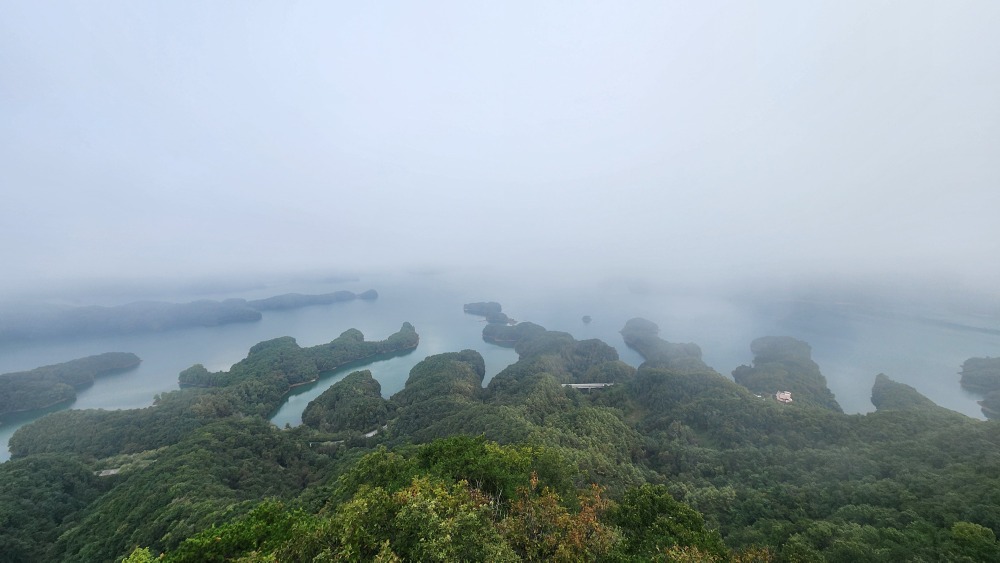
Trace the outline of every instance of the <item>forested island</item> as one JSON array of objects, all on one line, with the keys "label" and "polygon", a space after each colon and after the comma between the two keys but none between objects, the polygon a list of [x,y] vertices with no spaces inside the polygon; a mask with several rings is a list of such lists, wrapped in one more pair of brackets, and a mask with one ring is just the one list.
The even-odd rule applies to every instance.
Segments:
[{"label": "forested island", "polygon": [[328,304],[339,302],[350,301],[355,299],[374,300],[378,298],[378,293],[374,290],[368,290],[359,294],[348,291],[340,291],[324,294],[309,294],[289,293],[264,299],[247,301],[248,306],[258,311],[290,309],[308,306]]},{"label": "forested island", "polygon": [[963,388],[984,397],[979,403],[985,416],[990,419],[1000,418],[1000,358],[977,357],[970,358],[964,362],[960,373],[961,377],[960,382]]},{"label": "forested island", "polygon": [[135,354],[113,352],[91,356],[21,372],[14,372],[0,375],[0,418],[8,414],[38,410],[75,400],[77,391],[92,385],[96,377],[137,367],[141,360]]},{"label": "forested island", "polygon": [[181,372],[178,377],[180,386],[215,387],[227,387],[239,383],[259,379],[266,376],[280,381],[289,388],[298,385],[315,381],[322,372],[328,372],[352,363],[390,354],[407,353],[416,348],[419,342],[419,337],[411,323],[404,323],[400,330],[382,342],[365,341],[363,333],[351,328],[329,343],[306,348],[299,347],[293,337],[283,337],[259,343],[251,348],[247,357],[231,367],[229,371],[209,372],[202,364],[197,364]]},{"label": "forested island", "polygon": [[213,300],[201,300],[185,303],[174,303],[155,301],[145,301],[116,306],[86,306],[78,307],[45,305],[6,307],[0,317],[0,342],[50,338],[137,333],[260,321],[263,311],[287,309],[349,301],[356,299],[375,300],[379,294],[373,289],[357,294],[347,291],[311,295],[292,293],[256,300],[237,299]]},{"label": "forested island", "polygon": [[[338,362],[382,347],[349,330],[325,347],[301,348],[290,338],[262,342],[228,372],[186,371],[191,387],[159,396],[153,407],[128,411],[69,411],[50,415],[19,430],[10,442],[14,459],[0,467],[0,558],[12,561],[335,561],[1000,561],[1000,435],[996,422],[976,420],[938,406],[912,388],[879,373],[872,388],[873,414],[842,413],[804,342],[788,337],[764,337],[751,343],[752,364],[735,369],[732,380],[705,364],[697,344],[665,342],[652,321],[633,318],[622,330],[623,339],[646,360],[637,368],[624,364],[612,346],[528,323],[485,325],[482,339],[514,348],[519,358],[485,384],[485,364],[479,352],[468,350],[431,355],[412,368],[404,388],[387,399],[369,370],[353,371],[309,404],[298,427],[279,430],[266,420],[289,387]],[[382,343],[412,344],[416,332],[408,325]],[[566,386],[575,383],[614,383],[588,392]],[[777,401],[775,391],[790,392],[793,402]]]},{"label": "forested island", "polygon": [[468,314],[482,316],[486,319],[488,323],[507,324],[514,324],[515,321],[502,312],[502,305],[496,302],[491,301],[489,302],[474,302],[463,305],[463,311]]},{"label": "forested island", "polygon": [[334,434],[341,433],[369,433],[376,432],[386,424],[390,413],[389,402],[383,399],[379,382],[375,380],[370,371],[364,370],[351,373],[328,389],[314,400],[309,403],[301,415],[303,423],[322,431]]}]

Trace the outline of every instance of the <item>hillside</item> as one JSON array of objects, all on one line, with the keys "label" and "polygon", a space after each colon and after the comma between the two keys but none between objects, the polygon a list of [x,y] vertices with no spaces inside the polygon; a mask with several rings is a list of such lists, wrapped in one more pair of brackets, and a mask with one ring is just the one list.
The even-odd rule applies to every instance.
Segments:
[{"label": "hillside", "polygon": [[[634,320],[623,329],[623,338],[647,360],[637,369],[621,362],[614,347],[529,323],[485,325],[483,339],[513,347],[520,358],[484,385],[484,359],[472,349],[428,356],[413,368],[403,389],[386,399],[369,371],[356,371],[333,385],[307,407],[303,426],[280,431],[265,419],[290,382],[308,379],[327,357],[381,347],[350,331],[320,350],[299,348],[291,338],[257,344],[244,361],[217,375],[196,370],[206,387],[191,387],[160,397],[156,406],[132,412],[72,411],[50,416],[20,430],[11,444],[16,459],[0,467],[2,519],[0,552],[7,560],[116,561],[131,554],[132,561],[269,561],[360,560],[621,561],[993,561],[1000,558],[1000,473],[1000,437],[995,422],[981,422],[939,407],[912,389],[881,375],[873,378],[874,414],[846,415],[837,408],[803,342],[779,337],[754,341],[754,363],[735,381],[706,366],[696,345],[665,342],[651,321]],[[797,400],[786,404],[757,390],[778,384],[790,387]],[[407,324],[384,342],[411,343]],[[580,391],[569,384],[608,383],[606,387]],[[113,476],[93,477],[103,469],[119,469]]]}]

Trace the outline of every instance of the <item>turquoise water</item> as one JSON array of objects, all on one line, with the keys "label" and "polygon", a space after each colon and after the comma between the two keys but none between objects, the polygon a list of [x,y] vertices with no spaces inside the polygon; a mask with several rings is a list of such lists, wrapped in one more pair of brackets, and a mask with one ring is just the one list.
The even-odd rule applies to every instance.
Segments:
[{"label": "turquoise water", "polygon": [[[266,312],[260,322],[146,334],[31,343],[0,346],[0,373],[27,369],[109,351],[133,352],[143,360],[137,369],[100,378],[92,387],[81,391],[70,408],[124,409],[149,406],[158,393],[176,390],[178,372],[199,362],[211,370],[223,370],[245,357],[248,349],[259,341],[291,335],[304,347],[328,342],[349,328],[359,328],[368,339],[383,339],[399,329],[403,322],[412,322],[420,336],[420,345],[412,353],[325,375],[315,384],[296,388],[272,419],[277,426],[298,425],[306,404],[353,369],[370,369],[387,397],[403,388],[410,368],[428,355],[470,348],[482,353],[486,362],[487,380],[517,359],[514,351],[482,342],[483,319],[462,313],[463,303],[496,299],[512,318],[571,333],[576,339],[598,338],[616,347],[623,361],[637,366],[642,358],[624,346],[618,332],[631,317],[643,316],[661,325],[661,337],[674,342],[696,342],[703,350],[705,362],[726,376],[738,365],[753,361],[748,345],[754,337],[784,333],[811,343],[815,359],[845,412],[871,412],[870,391],[876,374],[882,372],[913,387],[943,406],[981,419],[981,413],[974,397],[959,388],[957,371],[968,356],[1000,356],[1000,336],[951,330],[912,322],[855,315],[787,315],[778,310],[702,295],[632,291],[625,286],[575,287],[547,290],[526,285],[436,276],[387,276],[351,283],[272,286],[234,297],[258,298],[293,291],[316,293],[345,289],[359,291],[375,287],[380,299],[332,304],[285,311]],[[0,440],[5,445],[15,429],[38,416],[24,415],[0,425]],[[171,297],[180,302],[205,296]],[[9,457],[5,447],[0,450],[0,460]],[[583,314],[593,317],[591,323],[582,323]]]}]

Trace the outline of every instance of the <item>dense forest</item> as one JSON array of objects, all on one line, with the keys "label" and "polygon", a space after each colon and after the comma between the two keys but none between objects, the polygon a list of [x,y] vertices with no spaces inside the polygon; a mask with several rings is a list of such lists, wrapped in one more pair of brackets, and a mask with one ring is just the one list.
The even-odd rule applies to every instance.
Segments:
[{"label": "dense forest", "polygon": [[464,313],[482,316],[490,323],[511,324],[515,322],[502,312],[502,306],[496,302],[476,302],[463,305]]},{"label": "dense forest", "polygon": [[1000,358],[990,358],[970,358],[963,363],[960,380],[962,387],[983,397],[979,403],[985,416],[990,419],[1000,418]]},{"label": "dense forest", "polygon": [[[412,350],[419,338],[409,323],[383,342],[368,342],[355,330],[326,345],[301,349],[291,337],[261,342],[227,372],[210,372],[197,365],[179,375],[186,388],[159,396],[154,407],[129,411],[68,411],[50,415],[19,430],[11,441],[13,460],[0,466],[0,559],[11,561],[497,561],[1000,561],[1000,436],[996,422],[976,420],[943,408],[884,374],[873,375],[873,414],[843,414],[805,343],[790,337],[765,337],[752,342],[753,363],[725,377],[704,363],[697,344],[666,342],[652,321],[633,318],[622,330],[623,340],[646,359],[637,369],[620,361],[616,349],[599,340],[584,340],[531,323],[492,322],[483,327],[483,340],[513,348],[520,358],[485,384],[485,364],[479,352],[466,350],[428,356],[412,369],[403,389],[386,399],[369,370],[354,370],[307,406],[301,427],[278,429],[266,420],[290,387],[334,368],[360,367],[378,355]],[[584,383],[609,384],[586,391],[572,386]],[[792,402],[775,400],[778,391],[788,392]],[[474,314],[500,313],[491,306]]]},{"label": "dense forest", "polygon": [[76,391],[92,385],[96,377],[135,368],[140,362],[140,358],[131,353],[119,353],[111,352],[41,367],[28,371],[7,373],[0,376],[0,417],[7,414],[41,409],[58,404],[72,402],[76,397]]}]

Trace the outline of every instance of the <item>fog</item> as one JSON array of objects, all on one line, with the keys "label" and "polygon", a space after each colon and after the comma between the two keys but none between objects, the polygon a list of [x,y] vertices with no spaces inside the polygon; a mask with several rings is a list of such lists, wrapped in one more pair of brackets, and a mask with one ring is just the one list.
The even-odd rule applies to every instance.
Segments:
[{"label": "fog", "polygon": [[1000,4],[993,2],[690,2],[606,3],[60,2],[0,2],[0,256],[3,298],[50,295],[69,287],[299,272],[356,274],[371,271],[490,271],[549,279],[554,286],[580,276],[676,282],[696,286],[875,280],[890,287],[928,279],[949,291],[990,290],[1000,279],[1000,64]]}]

